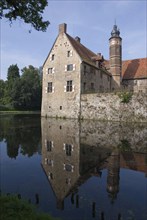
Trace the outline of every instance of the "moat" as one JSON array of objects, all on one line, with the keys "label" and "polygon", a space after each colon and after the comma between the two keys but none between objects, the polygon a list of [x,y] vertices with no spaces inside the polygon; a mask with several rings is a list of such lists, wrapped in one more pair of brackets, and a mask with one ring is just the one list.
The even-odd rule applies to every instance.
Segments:
[{"label": "moat", "polygon": [[0,117],[0,153],[1,157],[0,164],[1,168],[0,179],[0,189],[2,193],[14,194],[29,201],[37,206],[37,209],[48,213],[63,220],[89,220],[93,219],[106,220],[123,220],[130,219],[143,220],[147,219],[147,123],[134,123],[136,124],[113,122],[105,122],[84,120],[79,122],[78,120],[64,120],[44,118],[41,119],[39,115],[4,115]]}]

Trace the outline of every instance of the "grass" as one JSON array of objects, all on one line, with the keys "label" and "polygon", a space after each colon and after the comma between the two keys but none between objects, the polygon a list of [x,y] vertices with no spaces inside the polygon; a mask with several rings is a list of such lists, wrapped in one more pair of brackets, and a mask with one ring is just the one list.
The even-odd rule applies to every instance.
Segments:
[{"label": "grass", "polygon": [[54,220],[56,219],[47,214],[43,213],[41,213],[37,212],[35,206],[32,206],[34,205],[28,203],[27,201],[18,199],[18,197],[14,196],[1,195],[0,198],[0,219],[5,220]]},{"label": "grass", "polygon": [[12,110],[10,111],[0,111],[0,115],[5,114],[41,114],[40,111],[20,111]]}]

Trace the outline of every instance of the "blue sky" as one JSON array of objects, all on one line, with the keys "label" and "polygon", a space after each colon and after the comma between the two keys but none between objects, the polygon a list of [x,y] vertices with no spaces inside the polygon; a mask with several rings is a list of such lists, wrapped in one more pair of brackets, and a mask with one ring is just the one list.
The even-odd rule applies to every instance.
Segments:
[{"label": "blue sky", "polygon": [[[80,1],[70,0],[62,1],[50,0],[48,6],[43,15],[45,20],[49,20],[51,24],[49,26],[46,32],[40,32],[36,31],[28,25],[19,20],[13,23],[11,27],[8,21],[4,19],[1,20],[1,34],[0,38],[1,54],[0,78],[6,80],[8,67],[13,64],[17,64],[20,70],[24,67],[30,65],[37,67],[42,66],[58,34],[58,25],[62,23],[67,23],[67,32],[74,37],[79,36],[81,39],[81,43],[96,53],[100,52],[103,54],[105,59],[109,59],[109,40],[111,31],[115,21],[119,28],[123,46],[122,49],[123,60],[147,57],[147,0],[115,0],[117,1],[110,0]],[[31,33],[28,32],[31,28]]]}]

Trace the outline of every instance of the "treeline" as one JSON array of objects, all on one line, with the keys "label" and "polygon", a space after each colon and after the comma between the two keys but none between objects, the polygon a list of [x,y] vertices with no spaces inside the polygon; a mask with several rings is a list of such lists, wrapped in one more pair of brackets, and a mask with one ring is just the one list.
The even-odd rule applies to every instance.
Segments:
[{"label": "treeline", "polygon": [[7,79],[6,81],[2,80],[0,80],[0,110],[40,110],[41,108],[42,83],[41,82],[40,69],[34,67],[30,65],[29,67],[24,67],[21,71],[21,75],[20,77],[20,72],[18,67],[16,63],[15,65],[10,65],[8,69],[7,75]]}]

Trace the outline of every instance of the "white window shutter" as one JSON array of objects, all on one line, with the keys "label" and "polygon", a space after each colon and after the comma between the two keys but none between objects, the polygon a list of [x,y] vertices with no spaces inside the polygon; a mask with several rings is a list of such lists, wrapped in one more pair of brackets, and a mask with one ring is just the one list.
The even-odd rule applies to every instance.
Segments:
[{"label": "white window shutter", "polygon": [[53,141],[52,140],[51,143],[53,149],[54,147]]},{"label": "white window shutter", "polygon": [[48,177],[49,181],[51,177],[50,178],[50,173],[49,171]]},{"label": "white window shutter", "polygon": [[63,164],[63,170],[65,170],[65,164]]},{"label": "white window shutter", "polygon": [[45,158],[45,166],[47,163],[47,158]]},{"label": "white window shutter", "polygon": [[77,65],[73,64],[73,72],[75,70],[76,66]]},{"label": "white window shutter", "polygon": [[48,68],[46,68],[46,74],[48,74]]},{"label": "white window shutter", "polygon": [[65,71],[67,71],[67,65],[65,65]]},{"label": "white window shutter", "polygon": [[45,93],[47,93],[47,87],[45,87]]},{"label": "white window shutter", "polygon": [[65,143],[63,143],[63,150],[65,150]]},{"label": "white window shutter", "polygon": [[73,150],[73,144],[72,146],[72,152]]},{"label": "white window shutter", "polygon": [[52,93],[54,93],[55,89],[56,88],[52,87]]},{"label": "white window shutter", "polygon": [[52,55],[50,55],[50,61],[52,61]]},{"label": "white window shutter", "polygon": [[66,86],[64,86],[64,92],[66,92]]},{"label": "white window shutter", "polygon": [[74,84],[72,87],[72,91],[74,92],[75,88]]},{"label": "white window shutter", "polygon": [[73,55],[73,51],[71,49],[70,54],[71,57]]},{"label": "white window shutter", "polygon": [[55,73],[55,67],[53,67],[52,72],[53,73]]}]

